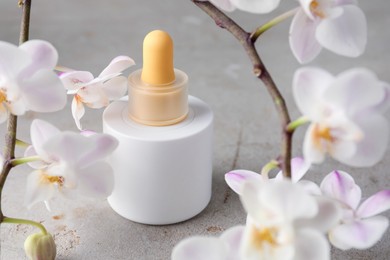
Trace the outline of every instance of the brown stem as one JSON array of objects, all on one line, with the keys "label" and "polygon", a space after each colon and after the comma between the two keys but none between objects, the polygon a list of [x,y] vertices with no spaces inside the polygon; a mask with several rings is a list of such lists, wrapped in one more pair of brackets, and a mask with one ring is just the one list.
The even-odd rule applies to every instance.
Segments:
[{"label": "brown stem", "polygon": [[218,26],[227,30],[241,43],[253,65],[253,72],[264,84],[267,90],[271,96],[277,110],[281,123],[282,134],[281,149],[281,153],[278,159],[281,165],[282,171],[286,177],[291,177],[291,167],[290,163],[291,159],[292,141],[292,136],[293,132],[286,131],[286,128],[291,120],[284,99],[262,61],[255,47],[255,40],[251,40],[251,34],[243,29],[229,17],[218,9],[212,4],[206,1],[190,0],[213,19]]},{"label": "brown stem", "polygon": [[[3,188],[7,177],[12,167],[11,161],[14,157],[16,139],[17,125],[17,117],[11,114],[10,115],[7,124],[7,133],[5,137],[4,162],[3,168],[2,172],[0,176],[0,223],[3,221],[4,217],[1,206]],[[28,40],[29,36],[30,11],[31,9],[31,0],[25,0],[22,9],[23,7],[21,26],[19,44],[21,44]]]}]

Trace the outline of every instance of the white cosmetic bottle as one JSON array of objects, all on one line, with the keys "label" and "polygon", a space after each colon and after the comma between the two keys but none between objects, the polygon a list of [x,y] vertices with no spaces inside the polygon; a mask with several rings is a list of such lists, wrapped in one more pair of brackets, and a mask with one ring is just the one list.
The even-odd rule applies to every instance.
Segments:
[{"label": "white cosmetic bottle", "polygon": [[202,101],[187,94],[187,87],[188,79],[185,73],[173,68],[173,45],[172,40],[168,34],[162,31],[157,30],[151,32],[145,37],[143,51],[143,69],[136,71],[129,76],[129,101],[120,101],[114,102],[107,107],[103,115],[103,131],[117,138],[119,142],[119,146],[109,159],[114,170],[115,180],[114,190],[108,200],[112,208],[120,215],[133,221],[146,224],[159,225],[176,223],[189,219],[201,212],[209,203],[211,196],[212,168],[212,132],[213,116],[209,107]]}]

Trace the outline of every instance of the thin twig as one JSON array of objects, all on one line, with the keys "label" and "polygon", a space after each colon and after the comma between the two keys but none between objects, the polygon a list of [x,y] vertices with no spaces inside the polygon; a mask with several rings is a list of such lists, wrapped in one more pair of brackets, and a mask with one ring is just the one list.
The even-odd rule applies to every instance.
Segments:
[{"label": "thin twig", "polygon": [[282,134],[281,153],[278,159],[280,162],[283,173],[287,177],[291,177],[291,167],[290,163],[291,159],[292,141],[292,136],[293,132],[286,131],[286,128],[291,120],[284,99],[262,61],[255,47],[255,42],[251,38],[251,34],[243,29],[229,17],[209,2],[206,1],[190,0],[213,19],[218,26],[227,30],[241,43],[253,65],[253,73],[263,82],[273,101],[276,107],[281,123]]},{"label": "thin twig", "polygon": [[[3,168],[2,172],[0,176],[0,223],[3,221],[4,217],[1,206],[3,188],[7,177],[12,167],[11,161],[14,157],[16,139],[17,125],[17,117],[11,114],[10,113],[7,125],[7,133],[5,137],[4,162]],[[31,7],[31,0],[25,0],[23,4],[21,27],[20,33],[19,44],[21,44],[29,39],[29,34],[30,13]]]}]

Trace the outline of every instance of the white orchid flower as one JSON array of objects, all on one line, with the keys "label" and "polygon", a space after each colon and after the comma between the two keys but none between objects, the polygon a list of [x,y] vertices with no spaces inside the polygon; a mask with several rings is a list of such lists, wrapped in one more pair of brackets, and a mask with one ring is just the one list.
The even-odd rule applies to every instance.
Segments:
[{"label": "white orchid flower", "polygon": [[225,260],[235,260],[239,259],[239,251],[241,243],[242,235],[244,230],[244,226],[235,226],[223,232],[219,238],[211,237],[207,237],[197,236],[188,238],[182,241],[173,248],[171,260],[198,260],[202,259]]},{"label": "white orchid flower", "polygon": [[31,135],[32,145],[25,152],[25,156],[39,156],[42,161],[30,163],[30,166],[36,169],[28,177],[27,181],[26,204],[29,208],[36,203],[42,201],[47,202],[58,193],[70,197],[72,190],[82,195],[93,197],[104,198],[110,195],[113,187],[113,176],[111,166],[106,162],[103,159],[117,147],[118,143],[113,137],[105,134],[96,134],[89,137],[74,133],[68,132],[61,132],[56,128],[47,122],[40,120],[33,120],[31,127]]},{"label": "white orchid flower", "polygon": [[379,241],[388,227],[389,221],[385,216],[376,216],[390,208],[390,190],[383,190],[373,195],[360,204],[361,198],[361,190],[359,186],[355,184],[354,180],[348,173],[340,171],[334,171],[325,177],[321,184],[323,194],[339,201],[343,209],[343,217],[339,224],[333,227],[329,232],[329,238],[332,244],[339,249],[346,250],[351,248],[364,249],[369,248]]},{"label": "white orchid flower", "polygon": [[6,121],[9,113],[18,116],[23,115],[26,111],[31,110],[37,112],[53,112],[63,109],[66,104],[66,93],[60,80],[53,71],[58,59],[58,54],[56,50],[50,43],[40,40],[31,40],[24,43],[18,47],[9,43],[0,41],[0,123]]},{"label": "white orchid flower", "polygon": [[119,99],[125,95],[127,88],[127,77],[121,76],[121,72],[126,69],[135,64],[131,58],[126,56],[118,56],[112,60],[108,66],[103,70],[96,79],[89,71],[71,71],[63,73],[60,77],[69,94],[74,96],[72,103],[72,114],[78,128],[81,130],[82,128],[80,121],[85,112],[84,104],[89,107],[98,109],[107,106],[110,101]]},{"label": "white orchid flower", "polygon": [[[239,170],[231,171],[225,174],[225,180],[229,187],[236,193],[240,195],[243,186],[245,182],[250,181],[257,182],[261,182],[267,180],[283,180],[283,174],[281,171],[273,178],[268,179],[255,172],[246,170]],[[321,193],[318,185],[313,182],[305,180],[301,180],[304,175],[306,174],[310,167],[310,164],[306,162],[302,157],[296,157],[291,160],[291,178],[292,182],[297,183],[302,186],[312,195],[320,195]]]},{"label": "white orchid flower", "polygon": [[351,57],[356,57],[360,55],[364,52],[367,41],[367,22],[364,14],[361,9],[357,6],[357,1],[353,0],[299,0],[301,7],[295,15],[290,28],[290,46],[293,53],[300,63],[306,63],[312,61],[320,52],[323,47],[340,55]]},{"label": "white orchid flower", "polygon": [[248,214],[246,227],[237,226],[225,231],[220,238],[200,237],[189,238],[181,242],[173,249],[172,260],[197,259],[239,260],[262,259],[284,260],[295,259],[330,259],[330,247],[323,234],[340,219],[340,211],[331,200],[323,198],[317,199],[304,191],[301,186],[283,179],[275,182],[256,182],[248,180],[242,188],[240,198]]},{"label": "white orchid flower", "polygon": [[327,153],[339,161],[352,166],[361,167],[371,166],[377,163],[383,156],[387,147],[389,128],[386,118],[382,114],[389,103],[388,84],[377,79],[376,75],[367,69],[351,69],[335,77],[322,69],[316,68],[301,68],[294,74],[293,92],[296,103],[301,112],[311,123],[305,135],[303,151],[305,160],[311,163],[321,163]]},{"label": "white orchid flower", "polygon": [[280,0],[211,0],[209,1],[222,10],[230,12],[235,10],[236,9],[252,13],[268,13],[272,11],[278,7]]}]

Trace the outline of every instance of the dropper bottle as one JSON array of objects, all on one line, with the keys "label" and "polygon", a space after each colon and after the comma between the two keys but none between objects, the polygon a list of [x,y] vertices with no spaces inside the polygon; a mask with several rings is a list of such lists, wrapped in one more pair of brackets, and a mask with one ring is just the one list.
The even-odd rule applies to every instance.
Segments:
[{"label": "dropper bottle", "polygon": [[108,201],[112,208],[119,214],[127,219],[146,224],[159,225],[176,223],[189,219],[201,212],[207,205],[211,199],[213,114],[208,106],[201,100],[192,96],[188,96],[188,77],[184,72],[174,68],[173,63],[173,42],[170,35],[163,31],[157,30],[149,33],[144,39],[143,52],[143,68],[132,73],[129,77],[129,95],[128,100],[114,102],[107,107],[103,115],[103,131],[116,137],[119,142],[119,146],[109,159],[114,170],[115,180],[114,189]]}]

